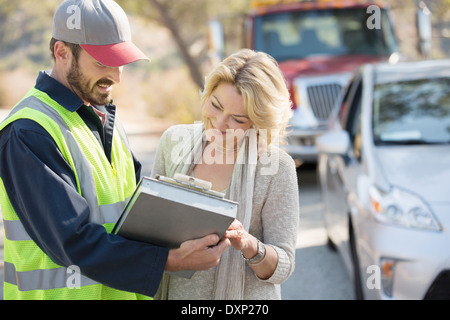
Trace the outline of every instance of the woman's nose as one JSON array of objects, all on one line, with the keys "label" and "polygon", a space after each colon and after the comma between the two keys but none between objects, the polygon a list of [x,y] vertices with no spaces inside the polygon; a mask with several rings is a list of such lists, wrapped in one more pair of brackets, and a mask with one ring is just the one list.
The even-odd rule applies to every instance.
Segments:
[{"label": "woman's nose", "polygon": [[225,131],[229,128],[228,121],[227,117],[223,115],[216,117],[216,128],[222,132],[227,132]]}]

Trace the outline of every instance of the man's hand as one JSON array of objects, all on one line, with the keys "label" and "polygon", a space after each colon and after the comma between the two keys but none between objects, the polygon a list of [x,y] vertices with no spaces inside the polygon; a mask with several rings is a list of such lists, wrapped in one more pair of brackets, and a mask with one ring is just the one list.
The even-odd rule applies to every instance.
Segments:
[{"label": "man's hand", "polygon": [[217,265],[218,264],[223,253],[230,245],[230,241],[224,238],[219,241],[218,235],[212,234],[199,239],[186,241],[181,244],[180,248],[170,250],[169,253],[166,265],[165,270],[169,271],[192,270],[207,270]]}]

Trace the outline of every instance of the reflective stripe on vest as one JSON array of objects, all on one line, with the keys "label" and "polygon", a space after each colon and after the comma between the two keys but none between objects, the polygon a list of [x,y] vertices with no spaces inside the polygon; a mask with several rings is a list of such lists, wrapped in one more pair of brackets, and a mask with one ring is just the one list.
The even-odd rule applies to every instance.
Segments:
[{"label": "reflective stripe on vest", "polygon": [[[32,240],[28,234],[25,230],[22,223],[18,220],[4,220],[4,230],[6,239],[13,241],[23,241]],[[127,201],[121,202],[109,205],[103,205],[99,207],[99,219],[103,222],[100,224],[115,224],[118,218],[117,213],[118,210],[122,210],[119,214],[122,212],[127,202]]]},{"label": "reflective stripe on vest", "polygon": [[[62,288],[66,288],[68,285],[68,274],[72,274],[74,271],[64,267],[53,269],[40,269],[24,272],[19,272],[15,270],[15,266],[11,263],[5,262],[4,267],[4,275],[5,279],[9,279],[7,283],[12,284],[17,286],[19,291],[44,290],[48,290]],[[97,284],[99,284],[87,277],[80,275],[80,287]]]},{"label": "reflective stripe on vest", "polygon": [[[95,160],[104,156],[103,148],[95,145],[94,136],[90,141],[88,133],[92,134],[85,124],[73,120],[71,114],[42,92],[36,89],[32,89],[23,100],[16,105],[11,113],[1,124],[0,130],[13,121],[23,118],[36,121],[52,136],[61,152],[73,169],[77,183],[78,192],[84,197],[90,207],[90,214],[89,221],[102,225],[110,231],[120,215],[135,187],[134,168],[128,141],[119,121],[115,123],[112,155],[110,168],[107,160]],[[16,243],[33,243],[14,211],[5,192],[3,184],[0,178],[2,192],[6,200],[2,200],[2,210],[7,212],[4,216],[5,240],[5,286],[4,295],[6,300],[12,284],[17,292],[11,292],[11,296],[20,296],[20,292],[26,292],[34,290],[52,290],[60,288],[67,289],[64,293],[64,298],[71,298],[70,289],[66,288],[67,274],[67,269],[56,265],[36,246],[33,252],[42,255],[47,262],[43,262],[44,268],[37,266],[31,270],[17,270],[14,260],[16,254],[14,248],[11,254],[8,249]],[[108,298],[103,292],[110,292],[110,297],[128,299],[137,295],[127,292],[123,292],[105,287],[86,277],[81,276],[81,291],[85,285],[90,287],[86,296]],[[117,190],[116,180],[124,179],[128,180],[119,186],[121,192],[117,191],[114,195],[109,195],[109,190]],[[93,161],[89,161],[84,151],[92,146],[95,150],[89,155]],[[97,171],[96,176],[100,185],[100,190],[96,189],[96,181],[94,177],[93,168]],[[109,170],[113,176],[98,177]],[[78,124],[75,128],[77,133],[71,131],[71,126]],[[101,203],[100,199],[113,202],[114,203]],[[17,256],[23,264],[23,257]],[[78,142],[77,138],[81,140],[84,147]],[[112,185],[104,182],[113,181]],[[58,109],[66,115],[59,114]],[[120,171],[116,178],[116,170]],[[99,155],[100,149],[103,155]]]}]

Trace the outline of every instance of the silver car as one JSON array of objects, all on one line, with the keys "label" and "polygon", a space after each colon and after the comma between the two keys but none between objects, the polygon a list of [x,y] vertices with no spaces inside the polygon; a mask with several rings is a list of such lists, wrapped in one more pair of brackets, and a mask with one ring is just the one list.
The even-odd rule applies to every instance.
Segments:
[{"label": "silver car", "polygon": [[323,203],[323,214],[328,236],[328,245],[338,250],[355,284],[355,291],[357,299],[450,299],[450,60],[431,60],[388,64],[369,64],[361,67],[342,96],[340,104],[330,122],[331,131],[321,136],[317,142],[319,157],[317,169]]}]

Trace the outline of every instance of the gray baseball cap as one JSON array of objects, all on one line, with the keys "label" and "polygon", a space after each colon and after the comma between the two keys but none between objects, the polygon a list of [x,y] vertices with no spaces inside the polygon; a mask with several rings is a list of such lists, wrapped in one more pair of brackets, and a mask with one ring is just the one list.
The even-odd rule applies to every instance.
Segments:
[{"label": "gray baseball cap", "polygon": [[56,10],[53,20],[52,35],[55,39],[67,42],[78,44],[91,56],[99,62],[107,66],[114,67],[122,66],[140,60],[149,60],[149,58],[131,42],[131,32],[128,19],[124,11],[117,3],[112,0],[65,0]]}]

